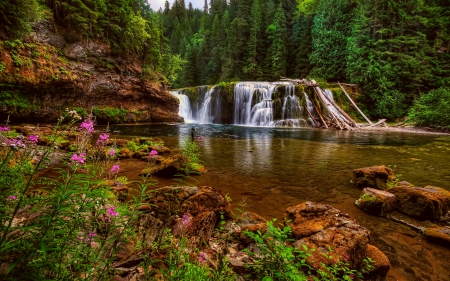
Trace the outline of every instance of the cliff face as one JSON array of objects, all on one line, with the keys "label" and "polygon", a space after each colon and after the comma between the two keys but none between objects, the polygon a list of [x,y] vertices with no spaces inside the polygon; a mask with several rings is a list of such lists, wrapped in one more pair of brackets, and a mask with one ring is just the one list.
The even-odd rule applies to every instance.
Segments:
[{"label": "cliff face", "polygon": [[[89,41],[68,42],[64,36],[64,31],[48,19],[34,25],[34,32],[21,41],[0,41],[0,119],[10,114],[13,121],[55,122],[65,108],[76,109],[87,112],[93,109],[94,113],[100,121],[125,122],[182,122],[183,120],[178,114],[179,101],[168,92],[167,86],[158,82],[148,82],[162,77],[153,77],[153,79],[142,79],[143,75],[142,63],[135,58],[113,55],[108,43]],[[157,76],[156,72],[147,71],[148,75]]]}]

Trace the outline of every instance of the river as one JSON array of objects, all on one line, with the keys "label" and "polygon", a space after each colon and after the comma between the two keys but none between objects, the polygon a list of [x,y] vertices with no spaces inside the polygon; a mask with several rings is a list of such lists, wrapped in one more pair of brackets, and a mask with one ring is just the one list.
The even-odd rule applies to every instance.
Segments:
[{"label": "river", "polygon": [[[231,196],[233,209],[240,208],[241,202],[245,201],[246,205],[245,210],[255,212],[266,218],[282,218],[286,208],[308,200],[329,204],[349,214],[365,227],[371,231],[371,243],[385,253],[391,261],[392,267],[388,275],[388,280],[450,280],[450,250],[428,242],[420,232],[406,225],[384,218],[369,215],[355,206],[354,202],[362,191],[351,183],[353,169],[369,166],[380,165],[390,166],[399,177],[417,186],[434,185],[450,190],[450,137],[439,135],[425,135],[409,133],[396,133],[380,131],[344,131],[303,128],[252,127],[229,125],[208,125],[196,124],[196,134],[203,137],[203,141],[198,141],[204,166],[209,171],[201,176],[196,176],[193,184],[211,186]],[[136,125],[112,126],[110,130],[121,130],[120,137],[147,136],[162,138],[168,147],[178,147],[184,139],[189,137],[192,124],[179,124],[177,125]],[[156,187],[174,183],[164,179],[159,179]]]}]

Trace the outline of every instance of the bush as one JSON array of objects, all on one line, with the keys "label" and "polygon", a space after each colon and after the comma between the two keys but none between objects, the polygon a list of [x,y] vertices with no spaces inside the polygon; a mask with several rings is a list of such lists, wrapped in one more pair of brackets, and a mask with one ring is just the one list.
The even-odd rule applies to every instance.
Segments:
[{"label": "bush", "polygon": [[450,129],[450,115],[448,114],[450,111],[450,88],[440,88],[438,89],[432,90],[427,94],[423,94],[415,100],[413,105],[409,112],[409,118],[417,123],[417,125],[426,126],[442,126]]}]

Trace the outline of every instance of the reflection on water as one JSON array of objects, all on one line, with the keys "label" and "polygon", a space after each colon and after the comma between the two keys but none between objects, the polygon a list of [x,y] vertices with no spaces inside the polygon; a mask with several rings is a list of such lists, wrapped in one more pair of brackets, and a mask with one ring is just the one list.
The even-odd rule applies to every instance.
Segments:
[{"label": "reflection on water", "polygon": [[[199,144],[204,164],[209,171],[204,175],[195,178],[199,181],[192,184],[212,186],[233,197],[232,207],[237,208],[237,202],[246,197],[247,210],[258,213],[267,218],[276,217],[281,218],[286,208],[308,200],[330,204],[348,213],[371,231],[372,243],[386,253],[394,266],[394,276],[399,280],[444,280],[449,275],[450,263],[444,256],[450,256],[450,251],[425,242],[422,234],[407,227],[384,218],[371,216],[358,209],[354,204],[361,191],[351,184],[352,169],[376,165],[391,165],[397,175],[401,174],[401,180],[406,180],[418,186],[433,185],[450,190],[450,163],[449,159],[450,145],[450,137],[401,133],[367,132],[332,130],[249,127],[226,125],[196,125],[198,136],[204,136],[204,140]],[[162,138],[169,147],[179,146],[183,139],[190,137],[190,124],[181,125],[121,126],[111,126],[113,130],[121,130],[124,136],[150,136]],[[410,247],[410,242],[423,248],[420,252]],[[160,185],[170,184],[161,179]],[[432,263],[433,269],[427,268]]]}]

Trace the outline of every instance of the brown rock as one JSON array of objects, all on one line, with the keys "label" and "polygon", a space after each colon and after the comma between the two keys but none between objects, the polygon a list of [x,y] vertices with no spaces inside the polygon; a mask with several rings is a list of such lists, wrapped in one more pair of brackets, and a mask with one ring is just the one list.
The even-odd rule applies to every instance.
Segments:
[{"label": "brown rock", "polygon": [[171,153],[171,151],[168,147],[162,146],[150,146],[149,149],[157,151],[159,155],[160,154]]},{"label": "brown rock", "polygon": [[388,182],[394,180],[395,176],[393,172],[390,168],[383,166],[375,166],[371,167],[361,168],[353,170],[353,176],[354,182],[359,188],[372,187],[378,189],[384,190],[388,188]]},{"label": "brown rock", "polygon": [[436,221],[448,212],[449,206],[447,197],[441,193],[432,190],[418,187],[399,186],[388,190],[397,197],[397,204],[398,210],[408,215],[418,219]]},{"label": "brown rock", "polygon": [[118,147],[126,147],[128,142],[128,140],[126,139],[109,139],[109,140],[108,144],[112,145],[114,144]]},{"label": "brown rock", "polygon": [[364,189],[359,199],[355,202],[357,206],[372,214],[383,216],[389,212],[396,210],[396,199],[395,195],[386,191],[370,188],[364,188]]},{"label": "brown rock", "polygon": [[231,205],[220,192],[215,190],[210,187],[204,186],[200,188],[201,191],[183,202],[182,207],[184,212],[194,215],[205,212],[209,211],[213,211],[218,213],[222,212],[227,216],[231,211]]},{"label": "brown rock", "polygon": [[203,241],[207,241],[212,234],[215,228],[217,221],[217,217],[214,211],[208,211],[199,214],[192,218],[185,226],[181,225],[183,220],[178,221],[174,228],[173,234],[178,237],[182,235],[191,238],[199,238]]},{"label": "brown rock", "polygon": [[120,149],[117,154],[119,158],[124,159],[133,157],[132,156],[132,152],[127,148],[124,147]]},{"label": "brown rock", "polygon": [[444,246],[450,247],[450,227],[439,227],[435,228],[426,228],[424,231],[425,236],[431,241]]},{"label": "brown rock", "polygon": [[[178,214],[183,211],[181,206],[182,202],[191,196],[196,194],[199,192],[199,188],[194,186],[168,186],[151,191],[150,197],[148,201],[148,204],[155,207],[153,208],[158,218],[165,219],[174,214]],[[185,211],[182,213],[190,213]]]},{"label": "brown rock", "polygon": [[163,223],[160,219],[156,218],[151,215],[147,213],[140,213],[136,223],[136,227],[138,231],[138,239],[142,244],[143,248],[148,248],[152,247],[153,243],[158,235],[161,227]]},{"label": "brown rock", "polygon": [[385,278],[387,274],[390,269],[390,262],[386,255],[377,248],[376,247],[369,244],[367,246],[367,257],[372,259],[374,262],[370,265],[374,266],[374,269],[373,269],[369,272],[365,274],[365,276],[364,280],[376,281],[380,281],[385,280]]},{"label": "brown rock", "polygon": [[138,210],[142,212],[151,212],[152,210],[152,206],[148,204],[144,204],[140,206],[139,206]]},{"label": "brown rock", "polygon": [[242,274],[246,273],[246,264],[251,263],[251,258],[245,253],[240,251],[236,253],[228,253],[226,256],[234,272],[239,273],[237,274]]},{"label": "brown rock", "polygon": [[440,193],[441,194],[447,198],[446,203],[449,207],[448,207],[450,210],[450,191],[448,191],[442,188],[431,186],[425,186],[424,188],[432,192]]},{"label": "brown rock", "polygon": [[[293,237],[301,240],[296,241],[295,246],[301,249],[301,245],[306,245],[309,249],[313,248],[318,251],[313,252],[309,262],[313,267],[321,267],[320,263],[331,264],[337,259],[349,261],[351,268],[357,268],[366,256],[366,246],[369,240],[370,234],[368,230],[361,226],[347,214],[327,205],[308,201],[296,206],[290,207],[286,210],[284,215],[288,225],[292,228]],[[331,259],[324,259],[324,253],[328,255],[330,246],[333,252]]]},{"label": "brown rock", "polygon": [[249,244],[247,243],[255,242],[251,239],[244,233],[243,232],[247,230],[247,231],[254,232],[260,231],[261,233],[265,233],[267,228],[267,221],[262,217],[255,213],[249,212],[244,212],[239,216],[237,220],[237,224],[239,225],[241,231],[239,237],[244,244]]}]

